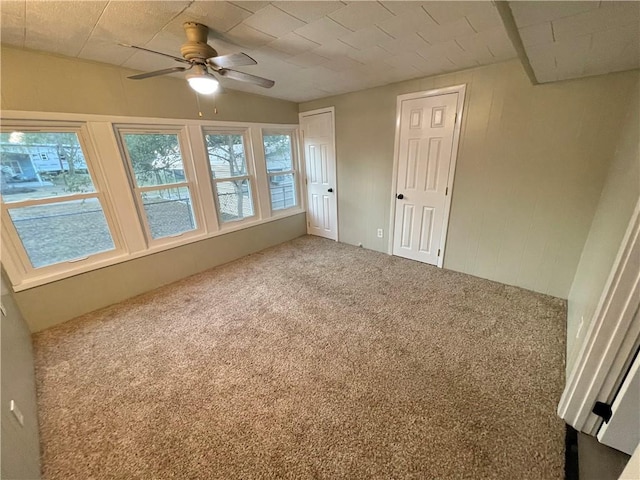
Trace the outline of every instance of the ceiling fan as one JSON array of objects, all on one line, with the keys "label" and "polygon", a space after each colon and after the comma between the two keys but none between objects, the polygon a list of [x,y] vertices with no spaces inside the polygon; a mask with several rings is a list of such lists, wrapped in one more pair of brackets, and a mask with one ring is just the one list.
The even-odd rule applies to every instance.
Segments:
[{"label": "ceiling fan", "polygon": [[136,80],[144,79],[176,72],[187,71],[186,78],[192,89],[201,94],[212,94],[218,89],[218,82],[216,75],[230,79],[254,84],[266,88],[270,88],[276,83],[272,80],[230,69],[230,67],[256,65],[257,63],[254,59],[244,53],[240,53],[218,56],[218,52],[207,43],[207,39],[209,28],[204,25],[193,22],[185,22],[183,26],[188,41],[182,45],[180,51],[183,58],[133,45],[120,43],[120,45],[164,56],[179,62],[187,64],[187,66],[177,66],[155,71],[129,76],[128,78]]}]

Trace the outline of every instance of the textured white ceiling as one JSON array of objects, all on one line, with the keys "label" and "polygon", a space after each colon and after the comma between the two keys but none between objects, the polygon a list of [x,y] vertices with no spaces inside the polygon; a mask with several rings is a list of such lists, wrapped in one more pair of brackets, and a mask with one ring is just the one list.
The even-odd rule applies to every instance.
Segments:
[{"label": "textured white ceiling", "polygon": [[182,24],[186,21],[197,21],[211,28],[209,43],[221,54],[243,51],[257,60],[259,65],[237,69],[276,80],[276,86],[268,90],[238,82],[226,81],[227,87],[299,102],[412,78],[437,74],[502,61],[516,56],[493,2],[374,2],[304,1],[261,2],[245,1],[67,1],[1,0],[1,43],[123,66],[144,71],[165,68],[176,65],[169,59],[119,46],[118,42],[133,44],[179,56],[179,48],[185,40]]},{"label": "textured white ceiling", "polygon": [[640,68],[640,2],[636,1],[517,1],[509,3],[530,63],[539,82],[547,82]]},{"label": "textured white ceiling", "polygon": [[[276,86],[269,90],[239,82],[222,82],[229,88],[300,102],[413,78],[460,70],[514,58],[516,54],[495,6],[491,1],[359,1],[353,2],[325,1],[141,1],[99,0],[86,1],[0,0],[1,43],[118,65],[146,72],[176,65],[169,59],[119,46],[119,42],[133,44],[179,56],[179,48],[185,40],[182,23],[195,20],[211,28],[209,42],[221,54],[243,51],[257,60],[259,65],[237,69],[276,80]],[[640,2],[584,1],[514,1],[509,3],[535,75],[542,82],[592,75],[640,67]]]}]

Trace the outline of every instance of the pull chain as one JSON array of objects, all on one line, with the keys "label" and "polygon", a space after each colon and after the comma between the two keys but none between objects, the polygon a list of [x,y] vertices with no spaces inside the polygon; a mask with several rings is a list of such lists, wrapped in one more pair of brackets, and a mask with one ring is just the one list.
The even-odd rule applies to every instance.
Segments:
[{"label": "pull chain", "polygon": [[[198,115],[201,119],[203,117],[203,113],[201,107],[200,100],[200,96],[197,92],[195,93],[197,104],[198,111]],[[214,105],[213,111],[214,115],[217,115],[218,114],[218,110],[216,105]]]},{"label": "pull chain", "polygon": [[198,115],[201,119],[203,116],[203,114],[201,110],[200,101],[200,97],[198,93],[196,92],[195,94],[197,102],[198,111]]}]

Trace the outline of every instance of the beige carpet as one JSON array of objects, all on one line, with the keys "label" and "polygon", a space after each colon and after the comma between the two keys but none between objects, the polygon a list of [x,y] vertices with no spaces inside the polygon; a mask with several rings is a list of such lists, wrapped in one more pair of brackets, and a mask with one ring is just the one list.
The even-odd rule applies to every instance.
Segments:
[{"label": "beige carpet", "polygon": [[304,237],[63,324],[34,336],[44,473],[48,479],[237,479],[269,478],[378,479],[563,479],[564,426],[554,413],[563,385],[565,301],[319,238]]}]

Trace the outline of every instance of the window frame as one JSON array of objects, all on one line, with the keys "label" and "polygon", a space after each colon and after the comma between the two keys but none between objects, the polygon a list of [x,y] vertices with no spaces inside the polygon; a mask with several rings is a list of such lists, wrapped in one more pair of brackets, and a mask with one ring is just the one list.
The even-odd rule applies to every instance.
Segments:
[{"label": "window frame", "polygon": [[[117,221],[103,171],[100,167],[91,137],[88,132],[86,123],[82,122],[17,121],[3,121],[0,132],[20,131],[25,132],[72,133],[76,134],[94,188],[94,192],[80,193],[71,193],[67,195],[8,202],[0,194],[0,215],[2,226],[3,247],[8,250],[9,255],[3,255],[2,263],[7,266],[7,273],[14,276],[38,278],[68,273],[86,265],[101,263],[119,258],[126,252],[121,230]],[[11,217],[9,210],[41,205],[59,204],[70,201],[81,200],[95,198],[100,204],[114,247],[113,249],[39,267],[35,267],[32,263]]]},{"label": "window frame", "polygon": [[[205,232],[205,225],[199,193],[197,187],[197,178],[192,155],[188,147],[189,143],[185,126],[167,125],[129,124],[114,124],[113,128],[120,148],[120,153],[127,175],[130,189],[134,200],[139,221],[143,231],[147,247],[158,245],[172,244],[178,239],[188,239],[202,236]],[[138,185],[133,165],[123,136],[127,134],[145,134],[176,135],[180,151],[185,177],[185,181],[169,184],[142,186]],[[196,228],[177,234],[154,238],[151,229],[142,196],[143,192],[163,190],[172,188],[187,188],[190,196],[192,213],[196,224]]]},{"label": "window frame", "polygon": [[[288,129],[296,132],[297,142],[301,140],[298,123],[245,122],[197,118],[153,117],[83,113],[7,110],[0,112],[0,120],[7,130],[41,130],[49,126],[58,131],[64,127],[83,127],[80,139],[95,188],[106,199],[101,204],[115,245],[120,244],[121,249],[107,257],[93,255],[82,261],[69,264],[56,264],[26,272],[14,247],[5,220],[0,223],[2,265],[15,292],[20,292],[74,276],[137,259],[229,233],[299,215],[305,212],[306,194],[300,189],[299,208],[279,211],[271,215],[266,173],[260,129]],[[195,180],[193,201],[199,201],[204,223],[200,223],[204,229],[201,234],[168,239],[166,243],[158,242],[148,245],[139,217],[126,163],[123,159],[115,126],[147,127],[152,133],[164,128],[180,128],[186,131],[186,142],[182,147],[184,159],[188,153],[194,164]],[[219,227],[208,160],[202,129],[209,131],[247,131],[250,139],[245,145],[248,158],[248,168],[253,168],[255,182],[252,186],[255,215],[243,221],[225,222]],[[299,189],[304,188],[304,163],[299,165],[300,176]],[[300,145],[295,145],[296,153],[300,152]]]},{"label": "window frame", "polygon": [[[252,223],[262,218],[258,192],[258,182],[250,127],[238,128],[210,127],[202,126],[202,132],[204,144],[203,144],[212,192],[216,210],[216,216],[219,230],[226,230],[236,226]],[[209,155],[206,137],[209,135],[240,135],[242,138],[247,174],[238,176],[218,178],[214,178]],[[253,209],[253,215],[249,217],[243,217],[242,219],[223,221],[217,190],[217,183],[241,180],[245,179],[249,181],[249,187]]]},{"label": "window frame", "polygon": [[[260,137],[269,189],[269,205],[272,216],[278,216],[289,211],[299,209],[304,207],[301,196],[301,168],[299,151],[300,145],[300,139],[297,129],[287,128],[277,128],[269,127],[267,128],[261,128],[261,133]],[[274,173],[268,171],[264,141],[265,135],[289,135],[291,139],[291,156],[292,154],[291,170]],[[296,203],[289,207],[274,210],[272,204],[270,188],[270,182],[272,177],[282,175],[287,175],[292,174],[294,179],[295,197]]]}]

